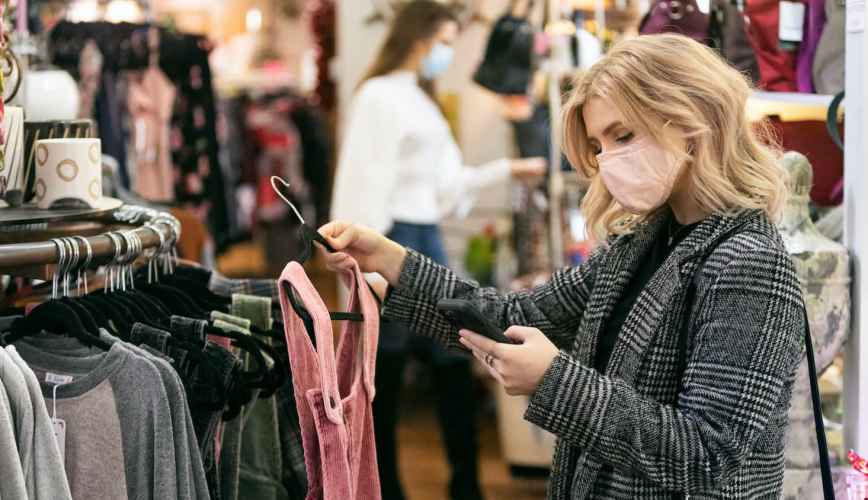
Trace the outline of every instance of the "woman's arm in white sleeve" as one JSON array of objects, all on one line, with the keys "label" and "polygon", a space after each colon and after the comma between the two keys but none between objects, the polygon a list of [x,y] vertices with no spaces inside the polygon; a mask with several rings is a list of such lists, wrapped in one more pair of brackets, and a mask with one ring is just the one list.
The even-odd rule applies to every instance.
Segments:
[{"label": "woman's arm in white sleeve", "polygon": [[486,188],[497,184],[506,182],[510,177],[510,159],[500,159],[475,167],[465,166],[460,150],[455,142],[451,142],[445,149],[439,166],[441,174],[438,192],[441,202],[442,212],[445,214],[457,211],[461,212],[474,206],[480,192]]}]

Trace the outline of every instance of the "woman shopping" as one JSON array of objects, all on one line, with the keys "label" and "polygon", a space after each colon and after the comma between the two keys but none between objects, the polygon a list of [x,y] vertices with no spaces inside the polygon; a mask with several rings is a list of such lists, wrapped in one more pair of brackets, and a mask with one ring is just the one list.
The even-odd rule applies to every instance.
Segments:
[{"label": "woman shopping", "polygon": [[[580,78],[564,112],[564,142],[570,162],[590,187],[582,205],[591,233],[604,244],[585,265],[556,272],[549,282],[531,291],[504,295],[462,279],[430,259],[367,228],[344,222],[332,222],[320,231],[340,252],[326,257],[331,268],[342,268],[352,255],[365,271],[379,272],[390,284],[383,315],[408,323],[414,331],[439,340],[444,346],[469,348],[509,393],[530,396],[526,419],[558,436],[548,497],[558,499],[780,498],[782,487],[787,416],[795,370],[801,358],[804,306],[797,276],[774,223],[785,201],[785,176],[774,153],[763,145],[744,111],[751,90],[744,77],[710,49],[678,35],[654,35],[625,40]],[[456,332],[437,312],[436,304],[442,298],[468,299],[517,343],[498,343],[469,331]]]},{"label": "woman shopping", "polygon": [[[339,160],[333,196],[332,217],[365,225],[445,266],[446,256],[438,224],[443,216],[458,209],[469,208],[482,189],[511,178],[531,178],[543,175],[545,167],[543,159],[500,160],[478,167],[465,167],[458,147],[434,96],[434,80],[445,72],[453,58],[452,44],[458,34],[458,23],[449,7],[431,0],[410,1],[395,17],[386,40],[354,96]],[[410,337],[404,324],[395,323],[383,326],[378,354],[374,416],[380,477],[384,500],[400,500],[404,498],[398,475],[396,428],[404,369],[408,351],[415,353],[433,367],[438,393],[438,414],[451,473],[449,497],[453,500],[479,500],[474,398],[469,356],[450,353],[427,337]]]}]

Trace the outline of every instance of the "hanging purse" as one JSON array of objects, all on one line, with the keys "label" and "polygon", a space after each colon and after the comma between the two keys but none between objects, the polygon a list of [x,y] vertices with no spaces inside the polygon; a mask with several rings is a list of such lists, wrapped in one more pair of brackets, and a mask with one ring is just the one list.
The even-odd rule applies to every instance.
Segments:
[{"label": "hanging purse", "polygon": [[678,33],[704,43],[707,41],[710,21],[709,16],[701,12],[695,0],[658,0],[644,18],[640,26],[640,34]]},{"label": "hanging purse", "polygon": [[826,0],[825,5],[826,23],[819,40],[813,60],[812,69],[814,87],[817,93],[826,94],[836,94],[844,90],[845,44],[845,0]]},{"label": "hanging purse", "polygon": [[534,31],[527,18],[514,17],[511,13],[507,13],[497,21],[489,37],[484,57],[472,78],[476,83],[498,94],[513,95],[526,94],[532,78],[533,70],[533,62],[532,53],[534,41]]},{"label": "hanging purse", "polygon": [[814,92],[813,74],[812,74],[815,57],[826,22],[826,17],[824,5],[825,0],[805,0],[805,15],[802,41],[799,46],[796,58],[796,79],[799,92],[810,93]]},{"label": "hanging purse", "polygon": [[731,65],[750,78],[751,82],[756,83],[759,79],[759,70],[756,57],[748,39],[744,14],[729,0],[712,0],[708,34],[710,45],[718,50],[721,54]]},{"label": "hanging purse", "polygon": [[748,37],[756,55],[760,76],[758,86],[764,90],[786,92],[796,92],[797,88],[795,71],[796,65],[796,52],[784,51],[779,49],[780,4],[779,0],[750,0],[745,7],[745,13],[749,21],[747,28]]}]

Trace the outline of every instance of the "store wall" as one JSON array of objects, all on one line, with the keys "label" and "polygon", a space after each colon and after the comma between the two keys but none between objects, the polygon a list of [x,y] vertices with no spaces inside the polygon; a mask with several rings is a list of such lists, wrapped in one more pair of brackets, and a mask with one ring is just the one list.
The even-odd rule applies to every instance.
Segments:
[{"label": "store wall", "polygon": [[[458,141],[468,165],[475,165],[513,154],[513,143],[509,124],[498,115],[499,103],[495,97],[471,82],[471,75],[483,54],[490,26],[476,23],[464,30],[455,47],[456,61],[440,82],[439,91],[457,94],[459,101]],[[354,89],[382,42],[387,26],[382,22],[368,26],[365,21],[373,12],[372,2],[353,0],[339,0],[338,5],[338,57],[334,67],[339,93],[341,116],[345,117]],[[464,221],[447,221],[444,226],[451,263],[456,267],[460,267],[467,235],[479,230],[497,214],[505,214],[508,210],[508,185],[503,185],[486,191],[473,213]],[[483,3],[483,14],[490,18],[496,18],[507,6],[508,0],[489,0]]]}]

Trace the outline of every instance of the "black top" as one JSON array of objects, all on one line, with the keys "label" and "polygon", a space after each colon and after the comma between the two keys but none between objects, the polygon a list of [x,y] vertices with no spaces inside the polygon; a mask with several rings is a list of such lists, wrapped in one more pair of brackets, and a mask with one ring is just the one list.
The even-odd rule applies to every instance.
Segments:
[{"label": "black top", "polygon": [[656,239],[647,256],[642,260],[624,294],[614,308],[602,334],[598,340],[595,358],[595,369],[601,374],[605,372],[607,366],[616,342],[617,337],[635,302],[641,292],[675,247],[688,236],[698,223],[687,225],[681,225],[672,216]]}]

